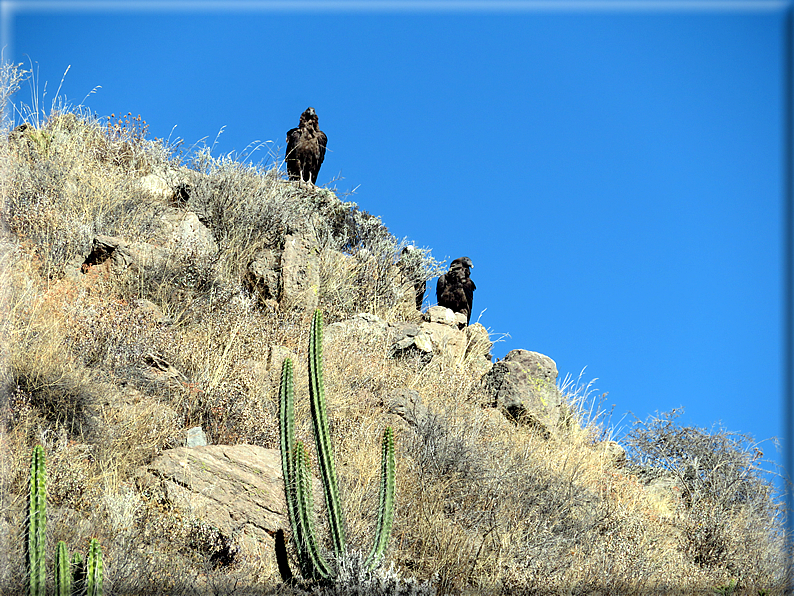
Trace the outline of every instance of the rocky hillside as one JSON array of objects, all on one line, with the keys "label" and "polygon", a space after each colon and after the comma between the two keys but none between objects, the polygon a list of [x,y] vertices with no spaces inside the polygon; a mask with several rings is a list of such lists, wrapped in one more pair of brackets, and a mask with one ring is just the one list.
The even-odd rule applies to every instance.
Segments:
[{"label": "rocky hillside", "polygon": [[[281,363],[288,355],[296,361],[296,434],[312,445],[308,411],[306,357],[310,316],[317,307],[325,313],[325,385],[349,546],[368,550],[377,515],[381,431],[390,424],[397,438],[397,509],[385,565],[372,578],[349,577],[332,589],[341,594],[366,581],[370,593],[406,591],[447,594],[636,594],[783,593],[782,512],[749,441],[730,433],[679,427],[671,414],[637,425],[622,446],[609,439],[585,386],[561,382],[551,357],[520,349],[493,363],[488,332],[439,307],[417,312],[414,287],[442,269],[427,250],[409,251],[374,217],[329,190],[287,182],[279,171],[199,152],[185,163],[164,143],[147,139],[141,119],[97,119],[67,112],[0,134],[4,232],[2,251],[2,488],[0,585],[5,595],[24,591],[24,508],[31,448],[38,443],[45,448],[48,470],[48,544],[65,539],[70,551],[81,550],[95,536],[104,548],[107,593],[152,595],[290,593],[277,572],[273,538],[278,528],[289,532],[281,483],[277,393]],[[319,532],[327,537],[321,503],[317,503]]]}]

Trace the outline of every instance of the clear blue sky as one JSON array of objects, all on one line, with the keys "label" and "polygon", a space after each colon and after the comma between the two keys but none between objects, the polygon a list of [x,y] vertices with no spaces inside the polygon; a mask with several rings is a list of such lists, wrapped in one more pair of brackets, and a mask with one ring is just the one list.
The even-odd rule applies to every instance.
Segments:
[{"label": "clear blue sky", "polygon": [[[782,35],[786,2],[661,2],[651,3],[564,2],[547,11],[548,3],[513,2],[485,11],[460,2],[410,5],[315,3],[301,10],[299,3],[236,3],[234,11],[207,4],[171,2],[125,10],[111,1],[83,10],[73,2],[24,2],[4,3],[6,58],[35,64],[50,101],[68,65],[61,92],[73,103],[84,103],[98,115],[141,113],[153,136],[213,141],[222,127],[214,155],[243,150],[254,141],[271,141],[283,151],[285,134],[306,107],[314,106],[330,142],[318,184],[334,183],[340,192],[357,189],[353,201],[382,218],[393,234],[430,248],[439,260],[468,256],[474,261],[474,316],[495,334],[510,334],[493,348],[499,358],[515,347],[541,352],[555,360],[562,377],[581,373],[614,405],[613,423],[684,406],[684,423],[707,427],[720,420],[729,430],[749,433],[759,440],[782,435],[783,92]],[[14,99],[29,102],[31,92],[24,88]],[[769,442],[764,453],[782,462]]]}]

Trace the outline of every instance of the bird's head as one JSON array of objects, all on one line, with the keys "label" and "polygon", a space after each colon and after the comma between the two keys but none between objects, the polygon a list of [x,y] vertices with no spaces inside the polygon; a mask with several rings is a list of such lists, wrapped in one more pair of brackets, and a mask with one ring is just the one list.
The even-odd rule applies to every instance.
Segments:
[{"label": "bird's head", "polygon": [[313,107],[308,107],[301,115],[300,120],[301,124],[308,122],[312,122],[317,123],[318,119],[317,115]]},{"label": "bird's head", "polygon": [[462,267],[469,268],[473,268],[472,260],[468,257],[462,257],[454,260],[451,265],[450,269]]}]

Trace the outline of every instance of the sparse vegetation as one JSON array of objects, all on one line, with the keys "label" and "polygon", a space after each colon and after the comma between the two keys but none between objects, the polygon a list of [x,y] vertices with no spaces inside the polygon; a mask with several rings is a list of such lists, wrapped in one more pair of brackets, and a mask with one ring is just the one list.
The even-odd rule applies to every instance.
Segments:
[{"label": "sparse vegetation", "polygon": [[[244,284],[248,266],[260,251],[275,248],[289,234],[311,235],[319,265],[318,302],[330,324],[367,311],[390,321],[411,322],[417,315],[400,277],[398,261],[404,243],[394,238],[380,220],[327,190],[289,184],[278,170],[200,151],[183,164],[166,144],[146,138],[145,122],[135,117],[105,120],[61,107],[17,134],[6,123],[0,134],[4,224],[0,245],[0,327],[3,382],[0,437],[0,549],[8,555],[0,566],[0,590],[20,594],[25,587],[24,537],[30,449],[41,443],[49,464],[47,532],[64,540],[68,552],[85,551],[91,537],[102,543],[107,593],[165,595],[299,593],[282,585],[273,551],[236,556],[234,539],[137,482],[136,473],[164,451],[182,443],[186,429],[200,424],[213,445],[251,444],[278,449],[278,378],[267,364],[280,349],[303,359],[308,341],[306,311],[267,307]],[[343,328],[328,337],[324,376],[333,441],[340,491],[346,505],[346,535],[350,544],[370,544],[379,491],[381,428],[394,424],[399,487],[385,571],[373,577],[359,554],[339,562],[339,570],[374,594],[396,593],[395,575],[417,579],[415,593],[428,593],[427,580],[439,594],[701,594],[730,589],[735,594],[784,594],[788,574],[783,548],[783,511],[750,441],[723,431],[681,428],[670,414],[640,425],[628,435],[628,467],[618,467],[603,449],[607,430],[585,405],[586,388],[568,390],[569,426],[547,439],[482,405],[487,399],[478,372],[465,361],[388,359],[388,344]],[[163,215],[188,212],[196,213],[218,246],[216,251],[182,250],[168,258],[114,270],[99,263],[83,267],[97,235],[120,237],[136,251],[163,249]],[[430,414],[413,426],[399,422],[384,406],[386,396],[407,387],[418,392]],[[661,497],[645,487],[649,478],[666,474],[679,490]],[[438,273],[441,265],[423,250],[417,272],[427,279]],[[296,439],[312,436],[306,410],[296,412]],[[166,183],[164,192],[154,192],[141,181],[152,174]],[[295,392],[308,393],[308,375],[296,370]],[[19,72],[4,71],[0,81],[19,82]]]}]

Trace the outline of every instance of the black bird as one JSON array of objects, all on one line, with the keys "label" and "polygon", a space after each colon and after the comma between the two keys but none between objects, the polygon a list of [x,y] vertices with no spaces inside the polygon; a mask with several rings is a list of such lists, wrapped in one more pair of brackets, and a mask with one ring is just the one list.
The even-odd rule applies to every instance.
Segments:
[{"label": "black bird", "polygon": [[319,130],[318,117],[313,107],[309,107],[301,114],[298,128],[290,129],[287,133],[286,166],[290,180],[305,181],[310,181],[315,185],[320,168],[323,162],[327,143],[327,136]]},{"label": "black bird", "polygon": [[455,312],[466,314],[468,326],[472,311],[473,293],[476,288],[475,284],[470,278],[470,269],[474,267],[469,257],[462,257],[453,261],[448,272],[440,276],[437,283],[436,292],[438,305],[449,308]]}]

